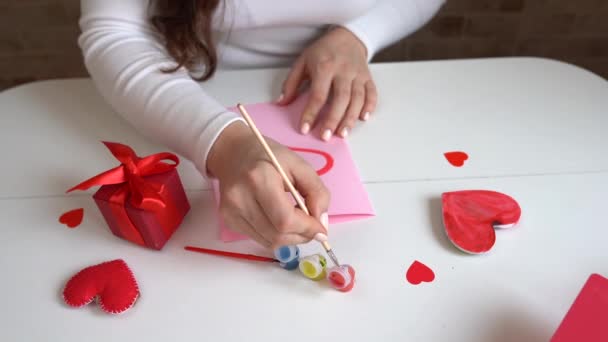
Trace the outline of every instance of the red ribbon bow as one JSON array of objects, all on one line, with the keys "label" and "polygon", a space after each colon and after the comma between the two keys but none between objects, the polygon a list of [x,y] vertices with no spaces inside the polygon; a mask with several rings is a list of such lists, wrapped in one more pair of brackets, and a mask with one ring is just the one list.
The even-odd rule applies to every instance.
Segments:
[{"label": "red ribbon bow", "polygon": [[[86,190],[93,186],[101,185],[124,184],[119,195],[113,196],[115,200],[123,203],[130,194],[130,201],[133,206],[140,209],[156,211],[166,208],[166,202],[161,195],[162,191],[162,185],[157,184],[145,181],[143,177],[164,173],[173,169],[179,164],[179,160],[177,156],[167,152],[150,155],[143,158],[138,157],[130,147],[119,143],[107,142],[103,142],[110,151],[122,164],[117,167],[106,171],[83,182],[68,190],[68,193],[75,190]],[[174,162],[174,164],[168,164],[162,160],[168,160]]]}]

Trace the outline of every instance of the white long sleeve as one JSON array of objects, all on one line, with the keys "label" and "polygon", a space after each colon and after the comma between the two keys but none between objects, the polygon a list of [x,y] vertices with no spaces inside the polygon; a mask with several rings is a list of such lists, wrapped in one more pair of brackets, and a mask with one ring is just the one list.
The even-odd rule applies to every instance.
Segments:
[{"label": "white long sleeve", "polygon": [[[240,116],[229,111],[204,90],[204,86],[193,80],[185,69],[171,74],[160,71],[176,65],[162,44],[162,38],[149,21],[149,0],[81,0],[81,13],[80,26],[82,31],[79,42],[88,71],[101,94],[113,108],[143,134],[159,142],[193,162],[202,175],[206,175],[206,162],[209,151],[223,129],[236,120],[241,120]],[[286,0],[223,0],[225,6],[215,14],[213,29],[216,36],[220,68],[243,68],[289,66],[306,46],[325,32],[328,25],[343,25],[360,38],[367,46],[370,59],[379,49],[409,34],[421,26],[437,11],[444,0],[310,0],[306,1]]]},{"label": "white long sleeve", "polygon": [[446,0],[385,0],[379,2],[367,13],[343,24],[343,26],[355,34],[364,44],[367,47],[369,59],[380,50],[416,31],[430,20],[441,7]]},{"label": "white long sleeve", "polygon": [[184,70],[169,74],[160,71],[176,64],[167,54],[156,33],[147,19],[147,1],[139,0],[82,0],[81,7],[82,14],[80,24],[82,32],[79,41],[87,68],[99,91],[115,110],[125,117],[131,124],[144,134],[165,145],[193,162],[202,175],[206,175],[206,159],[212,144],[224,127],[236,120],[241,120],[240,116],[229,111],[205,92],[201,88]]}]

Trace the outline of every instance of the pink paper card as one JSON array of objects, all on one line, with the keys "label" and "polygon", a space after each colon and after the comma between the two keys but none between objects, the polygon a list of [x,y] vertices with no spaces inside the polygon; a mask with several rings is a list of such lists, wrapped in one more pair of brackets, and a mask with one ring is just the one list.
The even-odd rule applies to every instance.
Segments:
[{"label": "pink paper card", "polygon": [[608,341],[608,279],[596,274],[592,274],[589,278],[564,318],[551,340],[551,342],[577,342],[579,341],[592,342]]},{"label": "pink paper card", "polygon": [[[374,211],[360,178],[355,164],[352,158],[348,145],[344,139],[334,137],[328,142],[320,141],[317,129],[306,135],[299,134],[298,124],[302,110],[306,104],[306,96],[301,96],[289,106],[279,106],[274,104],[264,103],[254,104],[245,106],[258,128],[263,134],[292,149],[313,166],[331,193],[331,200],[328,212],[330,223],[336,223],[350,221],[375,215]],[[221,240],[226,241],[232,241],[246,239],[247,237],[232,231],[220,219]],[[212,181],[216,201],[219,205],[219,183],[216,179]],[[232,108],[230,109],[238,113],[238,109]]]}]

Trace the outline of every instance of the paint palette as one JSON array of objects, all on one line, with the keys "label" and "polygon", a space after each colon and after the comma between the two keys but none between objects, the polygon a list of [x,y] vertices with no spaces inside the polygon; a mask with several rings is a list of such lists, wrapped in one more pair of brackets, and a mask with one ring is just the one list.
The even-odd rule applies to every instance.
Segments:
[{"label": "paint palette", "polygon": [[274,252],[276,258],[279,262],[281,267],[287,270],[293,270],[298,268],[299,263],[300,249],[296,246],[283,246],[276,249]]},{"label": "paint palette", "polygon": [[348,292],[354,287],[355,279],[355,271],[353,267],[349,265],[341,265],[326,269],[327,261],[325,257],[320,254],[315,254],[300,258],[299,248],[296,246],[283,246],[275,250],[275,256],[280,263],[282,267],[288,270],[299,268],[301,274],[307,278],[312,280],[319,281],[326,278],[331,286],[335,289],[342,292]]},{"label": "paint palette", "polygon": [[319,280],[323,279],[326,275],[326,268],[327,262],[325,257],[320,254],[316,254],[304,257],[300,259],[299,268],[301,273],[306,277],[312,280]]},{"label": "paint palette", "polygon": [[335,266],[327,270],[327,260],[322,254],[316,254],[304,257],[300,257],[300,250],[298,246],[292,245],[290,246],[282,246],[274,250],[275,259],[256,255],[216,250],[191,246],[185,246],[183,249],[194,252],[253,261],[270,262],[278,262],[283,269],[292,270],[299,268],[301,274],[307,278],[316,281],[327,279],[332,287],[342,292],[348,292],[354,287],[355,277],[355,272],[353,266],[347,265]]},{"label": "paint palette", "polygon": [[332,287],[340,291],[345,292],[349,292],[354,287],[355,279],[355,271],[353,267],[349,265],[341,265],[330,268],[327,273],[327,277]]}]

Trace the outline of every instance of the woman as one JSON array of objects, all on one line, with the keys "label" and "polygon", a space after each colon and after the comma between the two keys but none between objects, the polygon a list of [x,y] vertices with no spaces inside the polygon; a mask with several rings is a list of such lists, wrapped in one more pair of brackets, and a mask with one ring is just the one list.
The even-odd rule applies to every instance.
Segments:
[{"label": "woman", "polygon": [[[292,66],[276,102],[284,106],[294,100],[301,85],[308,81],[311,95],[301,117],[300,133],[307,135],[313,126],[321,125],[321,139],[328,141],[334,134],[345,139],[357,120],[366,121],[375,108],[377,93],[367,64],[374,53],[418,29],[436,13],[444,0],[312,0],[308,1],[230,0],[81,0],[81,34],[79,41],[88,71],[102,95],[115,109],[143,133],[164,144],[193,162],[204,177],[214,177],[219,180],[221,196],[220,212],[227,225],[247,235],[266,247],[304,243],[313,239],[324,240],[327,234],[329,193],[312,168],[290,150],[269,139],[272,149],[306,201],[312,216],[307,216],[287,200],[281,178],[240,116],[228,111],[197,83],[210,78],[217,68],[243,68]],[[327,103],[330,109],[324,121],[317,120],[318,111]]]}]

